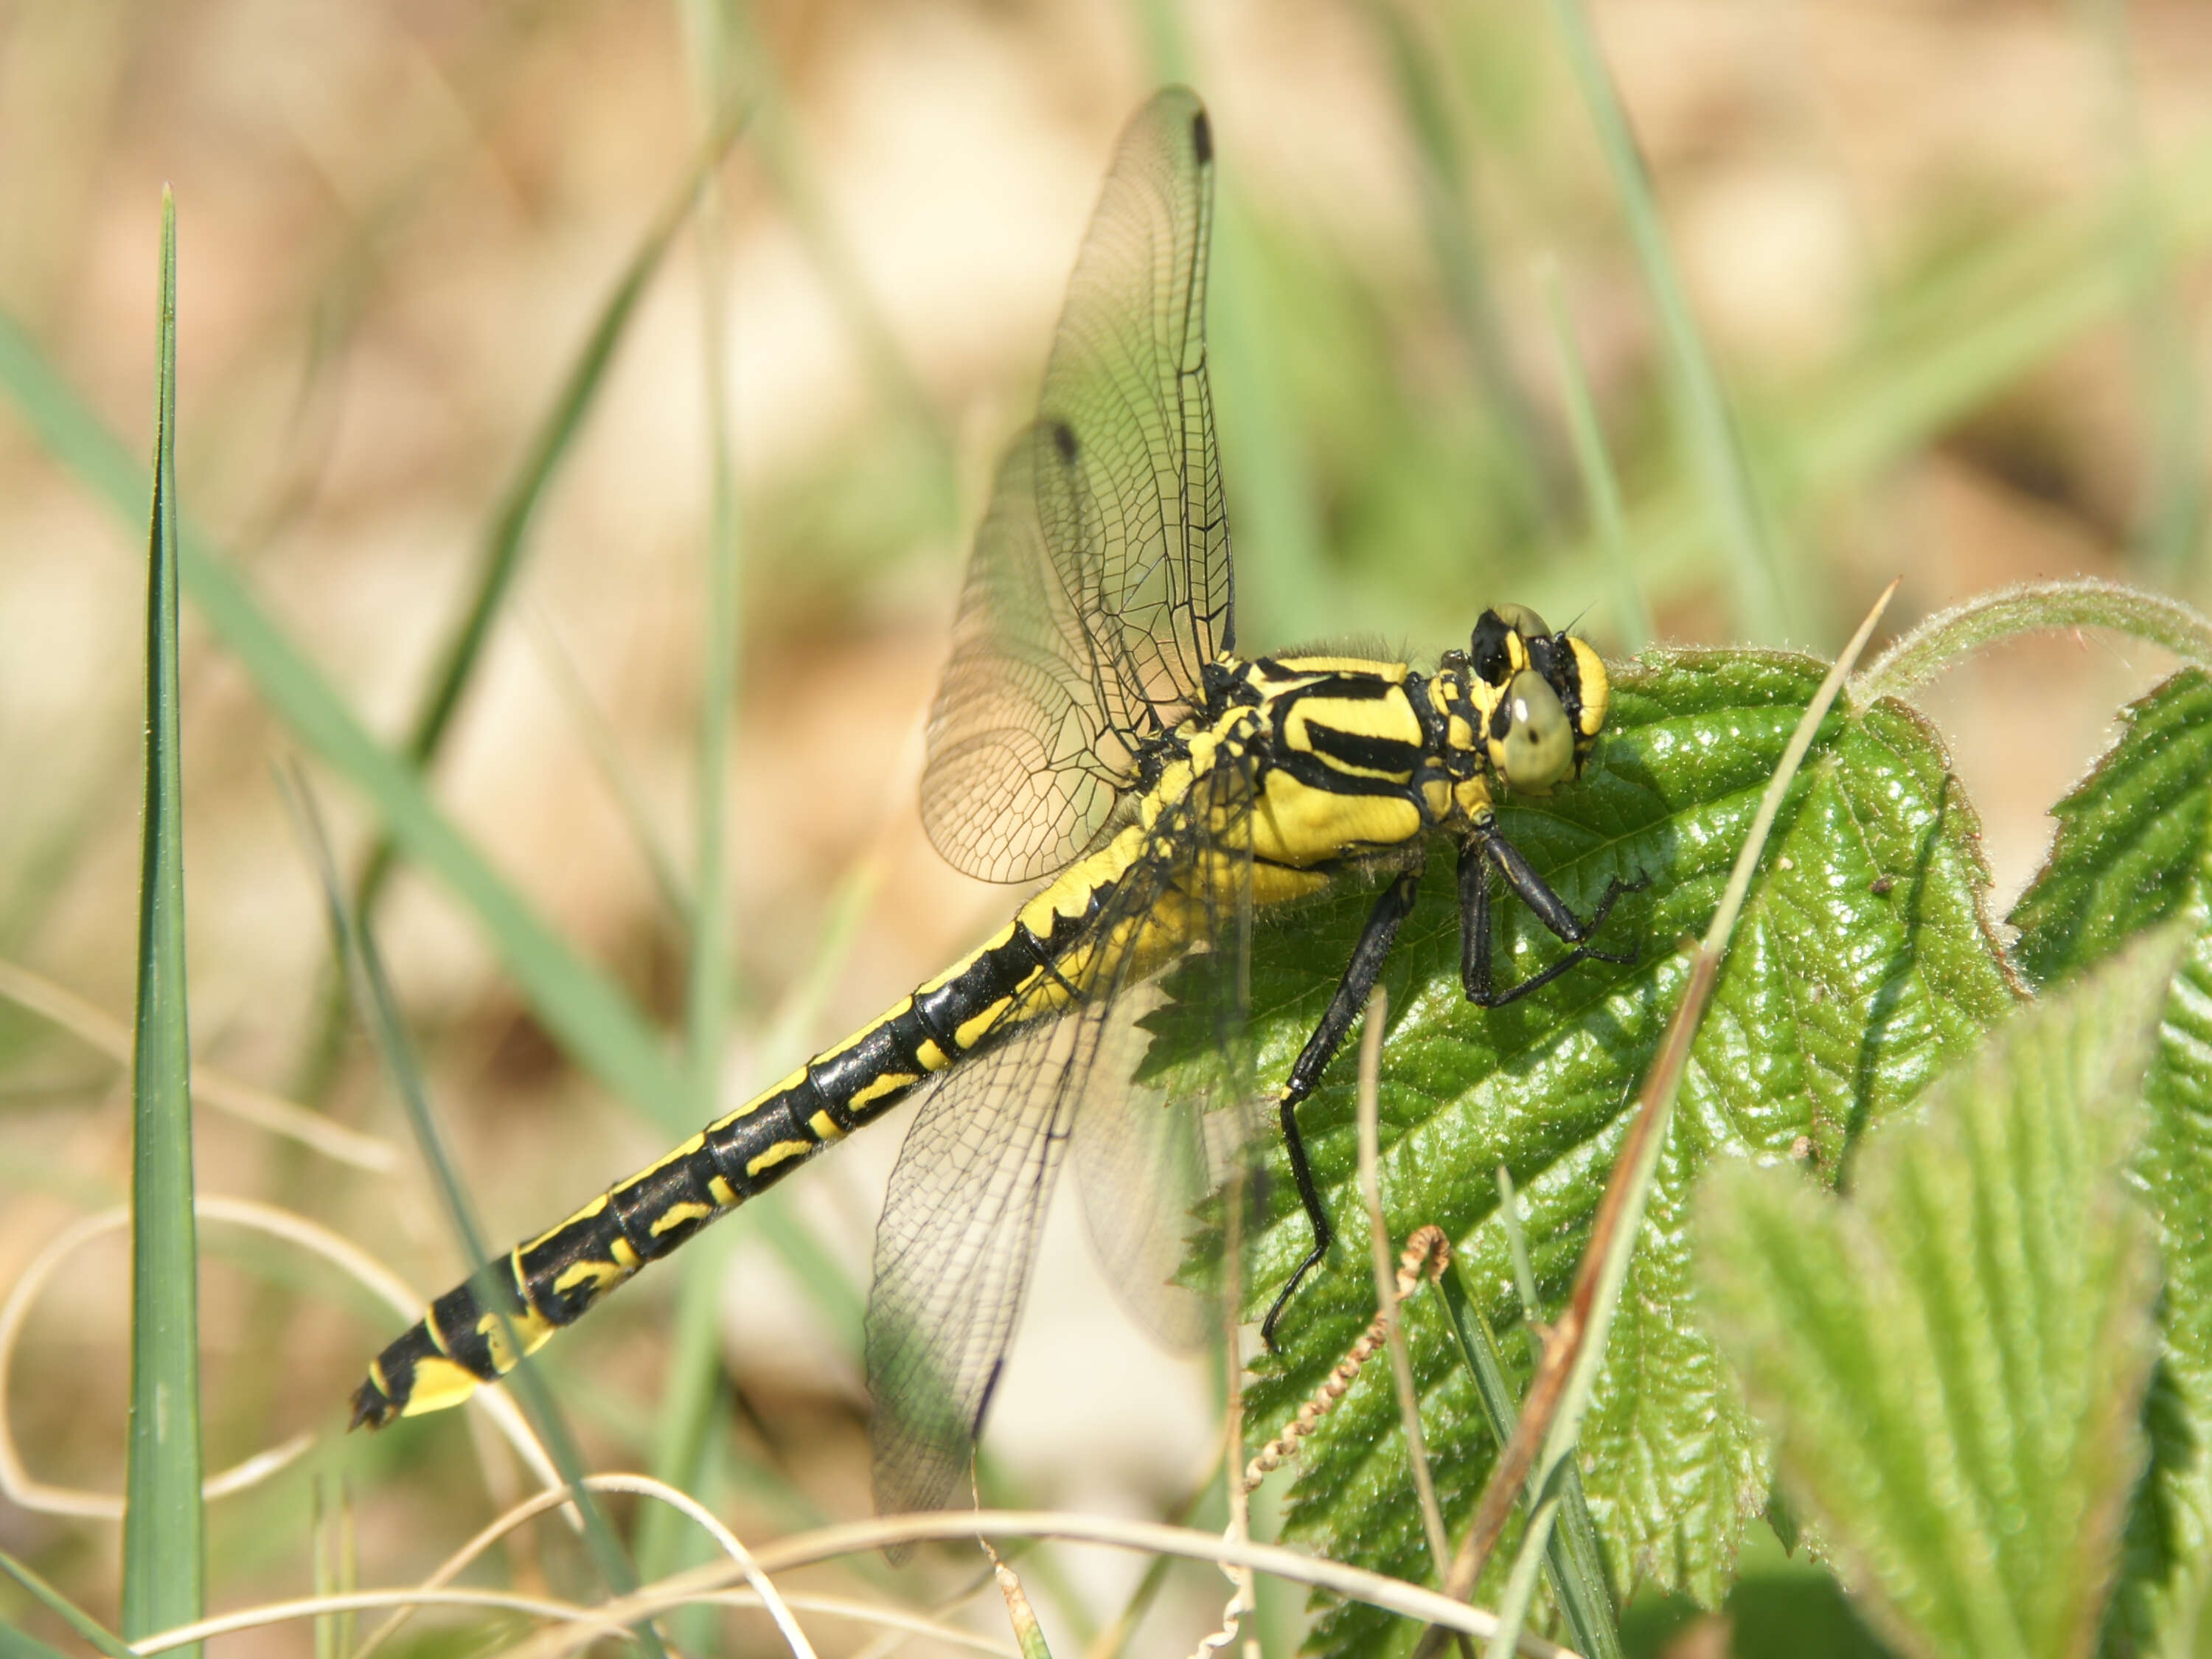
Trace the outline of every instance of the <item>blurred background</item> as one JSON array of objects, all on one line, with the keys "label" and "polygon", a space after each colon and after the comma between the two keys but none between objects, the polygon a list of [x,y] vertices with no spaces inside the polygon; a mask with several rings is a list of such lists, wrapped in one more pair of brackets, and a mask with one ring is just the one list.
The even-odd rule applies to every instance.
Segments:
[{"label": "blurred background", "polygon": [[[349,884],[372,858],[382,817],[316,711],[428,756],[431,793],[488,872],[631,1018],[587,1054],[547,1009],[543,942],[483,896],[398,862],[377,917],[456,1157],[495,1238],[530,1233],[884,1006],[1004,918],[1010,896],[951,873],[918,825],[919,732],[995,455],[1032,404],[1066,276],[1121,123],[1157,83],[1187,79],[1213,111],[1221,189],[1211,339],[1246,646],[1354,638],[1429,659],[1497,598],[1528,601],[1619,655],[1658,642],[1837,648],[1892,574],[1905,579],[1885,632],[2002,584],[2090,572],[2204,599],[2206,249],[2212,230],[2212,8],[2171,0],[1613,0],[1587,15],[1643,152],[1684,307],[1670,320],[1553,8],[1468,0],[675,3],[18,0],[0,6],[0,1286],[67,1225],[128,1192],[128,1077],[88,1038],[131,1007],[138,851],[143,580],[161,187],[179,202],[180,490],[207,562],[186,586],[185,748],[191,1012],[203,1067],[296,1100],[383,1149],[349,1164],[202,1105],[201,1185],[312,1215],[433,1292],[462,1267],[383,1074],[334,998],[319,879],[274,770],[301,757]],[[595,1464],[680,1463],[747,1538],[868,1508],[857,1315],[896,1126],[866,1135],[727,1224],[697,1268],[632,1288],[546,1354]],[[314,1497],[349,1491],[364,1582],[417,1578],[492,1513],[518,1478],[459,1413],[372,1440],[341,1435],[344,1395],[398,1322],[337,1276],[252,1237],[210,1228],[203,1287],[210,1467],[305,1432],[306,1458],[213,1515],[216,1606],[302,1591]],[[1143,1516],[1176,1514],[1214,1455],[1218,1379],[1152,1352],[1115,1309],[1063,1205],[989,1442],[1002,1497]],[[1984,823],[2000,915],[2043,854],[2047,810],[2168,663],[2146,648],[2075,634],[1988,651],[1924,696]],[[7,1351],[6,1423],[37,1480],[117,1491],[126,1391],[127,1246],[112,1234],[61,1261]],[[118,1528],[0,1498],[0,1545],[112,1615]],[[692,972],[708,709],[727,712],[722,976]],[[1753,511],[1731,517],[1696,458],[1680,368],[1686,343],[1718,372]],[[1142,1564],[1071,1557],[1042,1596],[1072,1642],[1113,1620]],[[1571,441],[1577,374],[1595,409],[1623,498],[1626,569],[1608,551]],[[1221,1589],[1195,1571],[1170,1583],[1158,1639],[1206,1629]],[[704,1376],[702,1443],[671,1450],[666,1388]],[[474,606],[484,624],[441,727],[434,690]],[[514,1578],[575,1570],[542,1537],[509,1553]],[[715,632],[715,548],[734,550],[735,608]],[[292,1629],[235,1648],[300,1651]],[[481,1625],[410,1639],[472,1645]],[[1677,1650],[1726,1650],[1711,1625]]]}]

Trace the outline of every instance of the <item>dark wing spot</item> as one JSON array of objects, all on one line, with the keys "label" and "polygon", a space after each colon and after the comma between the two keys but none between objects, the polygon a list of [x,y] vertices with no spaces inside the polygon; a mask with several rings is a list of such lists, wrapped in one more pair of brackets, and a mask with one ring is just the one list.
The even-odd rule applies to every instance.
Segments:
[{"label": "dark wing spot", "polygon": [[984,1420],[1002,1375],[1006,1358],[1002,1355],[994,1360],[979,1396],[969,1429],[970,1439],[980,1438]]},{"label": "dark wing spot", "polygon": [[1072,426],[1063,419],[1052,422],[1051,430],[1054,445],[1062,461],[1071,465],[1076,461],[1079,452],[1078,440]]},{"label": "dark wing spot", "polygon": [[1197,161],[1201,166],[1209,165],[1213,158],[1213,147],[1209,118],[1203,109],[1194,113],[1192,123],[1192,141]]}]

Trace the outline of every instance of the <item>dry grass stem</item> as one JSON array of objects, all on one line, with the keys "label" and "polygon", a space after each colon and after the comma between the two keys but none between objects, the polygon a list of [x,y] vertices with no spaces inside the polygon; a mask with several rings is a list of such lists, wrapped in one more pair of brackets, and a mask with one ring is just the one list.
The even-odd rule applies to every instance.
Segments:
[{"label": "dry grass stem", "polygon": [[[374,1173],[391,1176],[402,1168],[399,1151],[388,1141],[350,1129],[279,1096],[234,1079],[196,1059],[191,1067],[194,1101],[217,1108],[252,1127],[290,1139],[337,1161]],[[65,988],[14,963],[0,960],[0,997],[67,1031],[127,1070],[133,1062],[133,1035],[126,1024]]]},{"label": "dry grass stem", "polygon": [[[1692,1040],[1718,975],[1722,957],[1783,798],[1899,583],[1893,580],[1875,604],[1805,711],[1768,785],[1708,932],[1692,956],[1688,981],[1639,1094],[1638,1111],[1619,1153],[1568,1299],[1559,1321],[1540,1333],[1540,1354],[1511,1438],[1501,1451],[1444,1582],[1445,1593],[1459,1599],[1471,1595],[1540,1456],[1545,1479],[1570,1454],[1626,1267]],[[1432,1629],[1416,1649],[1416,1659],[1427,1659],[1441,1647],[1441,1632]],[[1532,1527],[1530,1542],[1542,1543]]]},{"label": "dry grass stem", "polygon": [[[13,1355],[31,1309],[51,1275],[66,1258],[94,1239],[126,1229],[131,1222],[128,1208],[118,1206],[86,1217],[58,1234],[31,1261],[0,1303],[0,1493],[27,1510],[90,1518],[120,1519],[124,1509],[121,1496],[51,1485],[36,1480],[24,1465],[9,1424],[8,1388]],[[198,1219],[242,1227],[294,1243],[343,1270],[405,1317],[418,1311],[422,1299],[380,1264],[341,1237],[293,1212],[238,1198],[203,1195],[194,1204]],[[209,1479],[204,1494],[210,1500],[245,1490],[292,1462],[313,1444],[313,1436],[302,1433]],[[512,1401],[494,1389],[478,1395],[489,1417],[542,1482],[558,1488],[558,1475]]]},{"label": "dry grass stem", "polygon": [[[619,1473],[586,1477],[584,1484],[590,1491],[628,1493],[661,1501],[692,1520],[712,1539],[724,1555],[744,1573],[764,1604],[773,1612],[782,1604],[773,1586],[753,1566],[749,1552],[717,1517],[687,1493],[648,1476]],[[447,1559],[422,1583],[424,1589],[439,1589],[453,1580],[490,1547],[531,1520],[568,1504],[568,1487],[560,1485],[510,1506]],[[373,1632],[349,1659],[366,1659],[404,1623],[411,1609],[402,1608]]]},{"label": "dry grass stem", "polygon": [[1388,991],[1378,983],[1371,993],[1364,1016],[1358,1070],[1357,1122],[1359,1181],[1366,1211],[1380,1323],[1384,1334],[1416,1496],[1434,1569],[1441,1576],[1449,1563],[1450,1549],[1427,1457],[1419,1415],[1419,1402],[1398,1308],[1407,1291],[1394,1288],[1389,1237],[1382,1205],[1380,1182],[1379,1085],[1381,1047],[1388,1017]]},{"label": "dry grass stem", "polygon": [[[1385,1344],[1385,1314],[1380,1310],[1366,1330],[1304,1404],[1290,1424],[1247,1464],[1243,1483],[1248,1492],[1283,1464],[1341,1399],[1369,1358]],[[1449,1259],[1450,1245],[1442,1229],[1431,1223],[1413,1233],[1400,1257],[1394,1289],[1398,1302],[1412,1293],[1425,1274],[1431,1278],[1440,1275]]]},{"label": "dry grass stem", "polygon": [[[1498,1627],[1493,1614],[1401,1581],[1285,1548],[1157,1523],[1053,1511],[981,1510],[908,1515],[819,1528],[754,1552],[760,1570],[773,1574],[840,1557],[924,1540],[971,1540],[979,1535],[1048,1538],[1251,1567],[1254,1571],[1356,1600],[1387,1611],[1487,1639]],[[713,1564],[671,1577],[599,1608],[605,1620],[628,1626],[726,1587],[734,1568],[726,1564]],[[592,1633],[564,1628],[541,1632],[502,1651],[502,1659],[557,1659],[593,1639]],[[1574,1659],[1570,1650],[1524,1632],[1516,1649],[1528,1659]]]}]

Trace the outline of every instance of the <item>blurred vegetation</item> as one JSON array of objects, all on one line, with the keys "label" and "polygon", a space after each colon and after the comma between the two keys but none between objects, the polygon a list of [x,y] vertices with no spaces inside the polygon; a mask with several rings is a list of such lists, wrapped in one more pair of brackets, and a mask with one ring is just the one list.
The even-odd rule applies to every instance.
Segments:
[{"label": "blurred vegetation", "polygon": [[[1494,598],[1522,599],[1614,648],[1657,641],[1835,647],[1896,572],[1898,627],[2008,581],[2088,573],[2206,601],[2203,270],[2212,227],[2212,33],[2192,0],[1901,5],[1328,0],[1273,8],[615,4],[590,0],[447,6],[35,0],[0,14],[0,960],[121,1017],[137,959],[149,398],[161,185],[176,190],[183,825],[201,1190],[283,1205],[356,1240],[420,1290],[448,1283],[459,1260],[371,1046],[345,1022],[320,885],[270,765],[306,757],[349,884],[390,835],[398,872],[374,917],[434,1107],[489,1234],[520,1236],[887,1002],[995,921],[1007,897],[945,871],[915,821],[915,743],[992,459],[1032,400],[1061,285],[1117,125],[1156,80],[1187,77],[1210,101],[1223,161],[1212,354],[1247,643],[1357,636],[1428,658]],[[544,1370],[592,1467],[658,1468],[752,1538],[865,1510],[866,1424],[853,1359],[885,1129],[733,1219],[689,1269],[637,1286],[546,1353]],[[306,1455],[207,1514],[212,1604],[300,1594],[338,1555],[371,1583],[417,1580],[527,1481],[460,1413],[380,1437],[341,1436],[343,1398],[392,1316],[339,1274],[255,1233],[208,1228],[200,1284],[208,1468],[306,1432]],[[1169,1513],[1200,1483],[1218,1403],[1100,1310],[1030,1321],[1036,1416],[1004,1399],[986,1496]],[[2170,657],[2078,633],[1986,653],[1924,693],[1983,822],[2002,913],[2040,860],[2051,806]],[[0,1005],[0,1285],[73,1222],[129,1194],[131,1092],[104,1049],[10,994]],[[123,1489],[130,1273],[112,1238],[62,1262],[9,1352],[6,1423],[39,1480],[110,1493]],[[1755,1552],[1727,1606],[1740,1652],[1865,1651],[1826,1577]],[[0,1498],[0,1547],[111,1627],[122,1607],[115,1522]],[[1114,1620],[1139,1570],[1032,1551],[1020,1564],[1060,1641]],[[283,1094],[389,1156],[382,1173],[210,1104],[219,1078]],[[544,1522],[498,1547],[505,1583],[583,1595],[599,1583],[583,1542]],[[891,1586],[917,1606],[970,1586],[965,1556],[892,1572],[872,1555],[798,1582]],[[1178,1567],[1132,1651],[1211,1627],[1218,1581]],[[1711,1620],[1639,1603],[1632,1650],[1721,1640]],[[615,1522],[664,1568],[690,1548],[616,1497]],[[0,1618],[66,1647],[68,1623],[0,1583]],[[1589,502],[1606,468],[1619,484],[1624,565]],[[419,742],[444,664],[459,661],[450,729]],[[1269,1651],[1289,1651],[1297,1598],[1266,1592]],[[480,1639],[427,1625],[400,1641],[425,1654]],[[1610,85],[1636,143],[1607,144]]]}]

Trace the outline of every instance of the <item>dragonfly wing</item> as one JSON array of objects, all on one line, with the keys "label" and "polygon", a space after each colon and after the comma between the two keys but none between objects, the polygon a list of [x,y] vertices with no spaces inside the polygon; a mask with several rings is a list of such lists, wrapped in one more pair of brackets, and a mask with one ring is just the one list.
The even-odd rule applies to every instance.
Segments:
[{"label": "dragonfly wing", "polygon": [[[922,1103],[894,1169],[879,1225],[866,1329],[878,1510],[884,1514],[941,1506],[963,1476],[1017,1327],[1053,1182],[1072,1140],[1086,1146],[1086,1198],[1095,1223],[1105,1194],[1128,1212],[1100,1243],[1110,1271],[1151,1322],[1185,1343],[1204,1329],[1196,1298],[1167,1282],[1178,1261],[1182,1229],[1152,1214],[1169,1195],[1150,1183],[1168,1167],[1169,1133],[1146,1138],[1128,1101],[1130,1074],[1145,1046],[1136,1018],[1152,1002],[1139,982],[1192,938],[1201,917],[1187,907],[1193,808],[1185,802],[1155,829],[1152,848],[1102,896],[1081,942],[1060,958],[1081,981],[1073,1005],[1057,1013],[1015,1002],[1001,1018],[1013,1027],[1006,1039],[958,1065]],[[1030,995],[1058,1000],[1062,981],[1041,977]],[[1079,1127],[1093,1113],[1105,1120],[1095,1133]],[[1158,1317],[1153,1302],[1182,1310]]]},{"label": "dragonfly wing", "polygon": [[1001,465],[989,509],[978,537],[954,630],[954,649],[932,709],[921,793],[922,817],[935,846],[957,868],[988,880],[1025,881],[1060,869],[1089,847],[1106,823],[1130,776],[1133,738],[1112,728],[1100,692],[1085,615],[1096,604],[1061,580],[1062,565],[1049,554],[1040,514],[1036,447],[1031,432],[1016,441]]},{"label": "dragonfly wing", "polygon": [[[1194,906],[1206,948],[1193,953],[1163,980],[1123,992],[1114,1003],[1100,1046],[1114,1051],[1096,1066],[1075,1123],[1074,1164],[1089,1232],[1106,1276],[1131,1315],[1172,1349],[1193,1349],[1219,1330],[1219,1300],[1191,1283],[1192,1265],[1201,1255],[1200,1205],[1227,1180],[1243,1176],[1255,1092],[1249,1036],[1247,973],[1251,907],[1250,815],[1252,792],[1249,769],[1225,756],[1183,805],[1177,823],[1162,829],[1181,844],[1175,880],[1178,900]],[[1187,1022],[1193,1040],[1172,1047],[1196,1051],[1201,1058],[1175,1071],[1172,1090],[1137,1080],[1152,1026]]]},{"label": "dragonfly wing", "polygon": [[926,1099],[901,1149],[879,1224],[866,1327],[877,1507],[884,1515],[942,1507],[969,1474],[972,1449],[1018,1321],[1034,1255],[1097,1026],[1079,1016],[1040,1021],[963,1065]]},{"label": "dragonfly wing", "polygon": [[1233,643],[1231,570],[1206,363],[1204,303],[1212,210],[1212,146],[1205,112],[1194,94],[1174,88],[1152,99],[1127,129],[1079,258],[1046,374],[1038,419],[1018,436],[999,474],[963,595],[951,659],[933,708],[922,789],[923,819],[938,849],[959,869],[989,880],[1029,880],[1062,866],[1090,846],[1108,822],[1140,744],[1203,702],[1202,666]]}]

